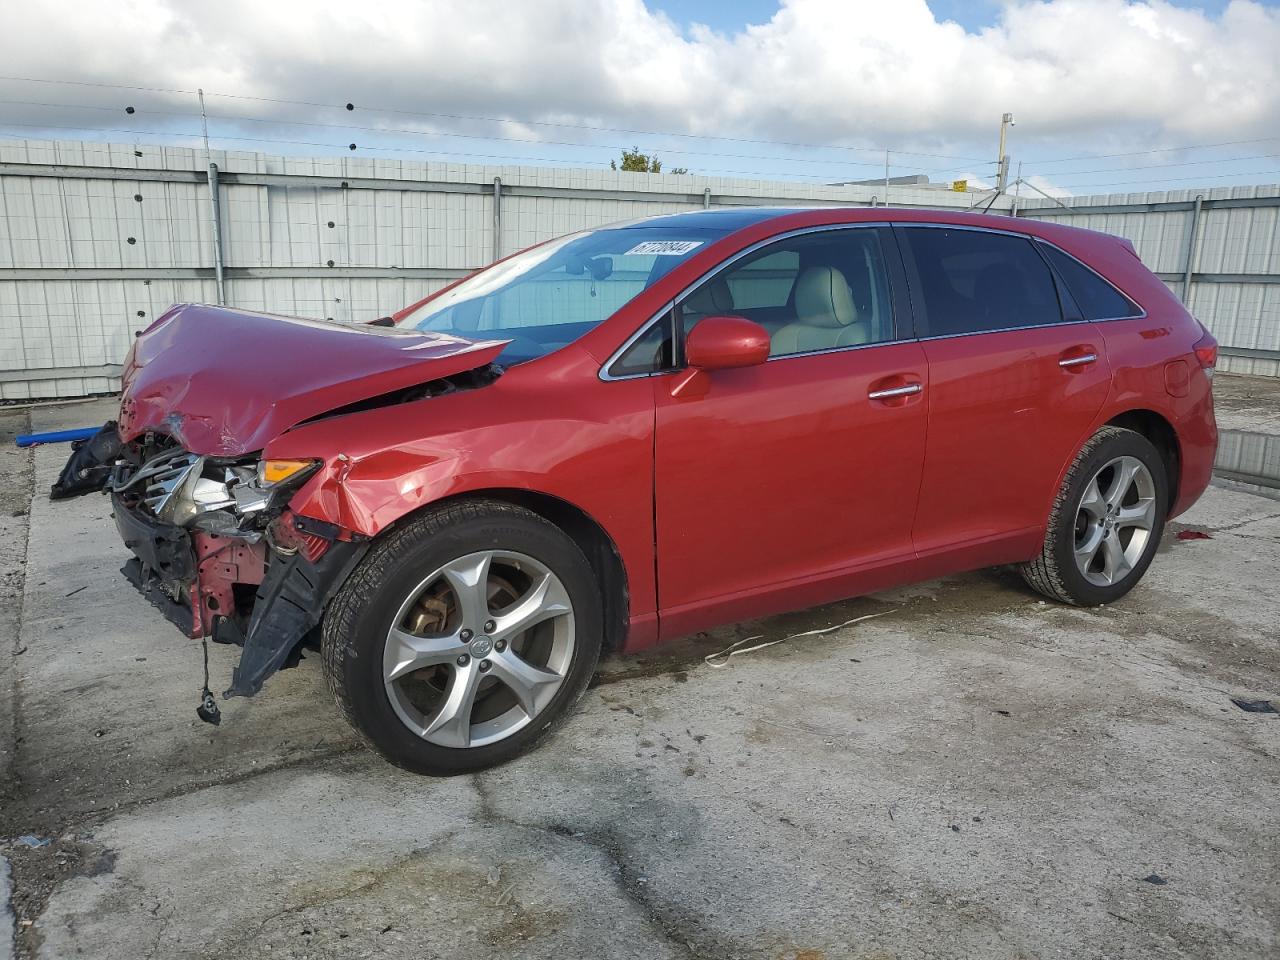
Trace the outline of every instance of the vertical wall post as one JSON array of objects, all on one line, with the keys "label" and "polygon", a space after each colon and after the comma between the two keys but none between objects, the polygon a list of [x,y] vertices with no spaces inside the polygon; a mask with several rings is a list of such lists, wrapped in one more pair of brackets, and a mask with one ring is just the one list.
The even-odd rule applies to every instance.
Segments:
[{"label": "vertical wall post", "polygon": [[500,177],[495,177],[493,183],[492,261],[495,262],[501,258],[502,254],[501,231],[501,206],[502,186]]},{"label": "vertical wall post", "polygon": [[210,202],[217,302],[220,306],[226,304],[224,285],[224,265],[221,230],[220,225],[220,209],[218,195],[218,168],[215,163],[209,162],[207,172]]},{"label": "vertical wall post", "polygon": [[1182,284],[1181,299],[1185,307],[1189,305],[1189,297],[1192,280],[1195,253],[1198,236],[1198,227],[1203,201],[1203,195],[1196,195],[1191,214]]},{"label": "vertical wall post", "polygon": [[703,194],[703,209],[709,209],[711,205],[711,191],[710,187],[705,187]]}]

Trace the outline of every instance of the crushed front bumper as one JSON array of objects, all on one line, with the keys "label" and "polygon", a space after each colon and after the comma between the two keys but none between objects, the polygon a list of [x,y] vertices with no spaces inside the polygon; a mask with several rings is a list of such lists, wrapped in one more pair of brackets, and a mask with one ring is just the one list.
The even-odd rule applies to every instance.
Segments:
[{"label": "crushed front bumper", "polygon": [[223,694],[224,698],[255,695],[268,677],[277,671],[307,634],[320,623],[325,607],[369,547],[368,543],[334,541],[316,561],[309,560],[301,550],[291,555],[278,555],[272,559],[257,592],[247,631],[243,631],[229,618],[219,618],[214,624],[215,641],[239,643],[243,648],[239,665],[233,671],[231,686]]},{"label": "crushed front bumper", "polygon": [[190,534],[185,528],[159,522],[131,509],[123,503],[118,495],[112,494],[112,511],[116,526],[124,543],[135,555],[121,568],[124,574],[145,597],[188,636],[201,636],[189,601],[183,602],[183,594],[195,586],[196,572],[195,553]]},{"label": "crushed front bumper", "polygon": [[[367,550],[370,544],[323,537],[319,526],[294,517],[291,521],[310,542],[309,548],[268,546],[265,541],[252,545],[264,553],[265,569],[246,620],[230,614],[211,617],[211,631],[205,629],[200,603],[208,603],[211,592],[201,581],[201,571],[210,572],[204,560],[217,559],[214,554],[200,550],[196,538],[209,536],[157,520],[129,506],[116,494],[112,494],[113,513],[119,534],[134,555],[121,570],[151,603],[190,637],[210,635],[217,642],[238,644],[242,647],[241,660],[223,697],[253,696],[285,662],[310,631],[320,623],[326,605]],[[239,546],[229,537],[222,550]]]}]

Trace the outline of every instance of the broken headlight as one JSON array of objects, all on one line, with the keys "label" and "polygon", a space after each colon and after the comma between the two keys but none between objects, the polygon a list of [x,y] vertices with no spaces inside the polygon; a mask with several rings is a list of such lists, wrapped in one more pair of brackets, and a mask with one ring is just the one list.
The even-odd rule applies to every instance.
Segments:
[{"label": "broken headlight", "polygon": [[192,526],[213,532],[242,536],[260,529],[263,524],[254,521],[269,519],[282,509],[292,492],[319,468],[320,460],[229,460],[199,456],[178,450],[166,452],[146,463],[126,482],[112,485],[117,494],[133,488],[141,493],[142,502],[157,519],[179,526]]},{"label": "broken headlight", "polygon": [[292,493],[321,466],[322,461],[313,459],[301,460],[265,460],[257,462],[254,481],[236,486],[234,493],[237,499],[239,513],[248,514],[265,510],[271,516],[283,507]]}]

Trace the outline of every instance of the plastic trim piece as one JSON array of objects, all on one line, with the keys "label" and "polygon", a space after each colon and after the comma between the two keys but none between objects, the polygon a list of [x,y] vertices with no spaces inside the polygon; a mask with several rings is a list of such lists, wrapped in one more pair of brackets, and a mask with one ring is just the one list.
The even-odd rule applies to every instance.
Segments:
[{"label": "plastic trim piece", "polygon": [[265,681],[281,667],[310,630],[318,624],[329,601],[367,551],[371,544],[335,541],[314,564],[300,552],[290,555],[273,554],[264,579],[259,586],[246,636],[230,619],[221,618],[215,623],[213,639],[218,642],[241,644],[243,648],[239,664],[233,671],[231,686],[222,695],[225,700],[237,696],[252,697],[260,691]]}]

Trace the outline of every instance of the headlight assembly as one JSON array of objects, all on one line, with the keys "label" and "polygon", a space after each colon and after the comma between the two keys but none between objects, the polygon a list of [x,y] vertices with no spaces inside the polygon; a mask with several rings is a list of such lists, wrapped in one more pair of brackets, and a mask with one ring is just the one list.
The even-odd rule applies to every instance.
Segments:
[{"label": "headlight assembly", "polygon": [[257,468],[258,485],[266,490],[291,481],[296,483],[308,476],[320,465],[320,461],[312,459],[304,460],[273,459],[260,461]]}]

